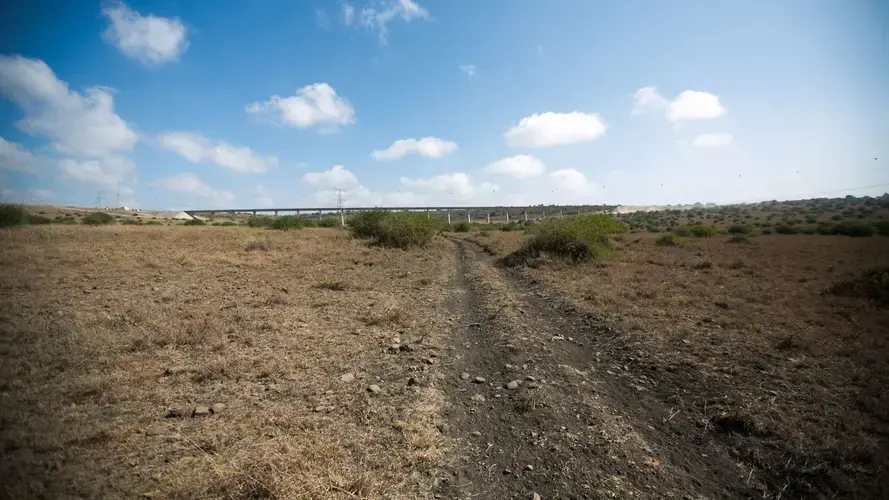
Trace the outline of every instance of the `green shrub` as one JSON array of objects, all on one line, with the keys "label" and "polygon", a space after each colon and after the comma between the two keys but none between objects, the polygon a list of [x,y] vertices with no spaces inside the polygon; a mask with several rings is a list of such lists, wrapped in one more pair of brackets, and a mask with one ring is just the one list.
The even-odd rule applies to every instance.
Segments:
[{"label": "green shrub", "polygon": [[673,247],[682,246],[685,244],[685,240],[681,236],[668,234],[664,235],[657,239],[655,243],[660,246],[671,246]]},{"label": "green shrub", "polygon": [[684,227],[679,227],[675,230],[675,234],[678,236],[683,237],[688,237],[692,235],[691,230],[686,226],[682,226]]},{"label": "green shrub", "polygon": [[772,229],[768,227],[765,227],[761,229],[760,234],[763,235],[770,235],[773,233]]},{"label": "green shrub", "polygon": [[817,226],[804,226],[800,228],[799,229],[800,233],[808,235],[816,234],[817,230]]},{"label": "green shrub", "polygon": [[505,224],[501,224],[499,227],[500,230],[505,232],[514,231],[518,230],[518,225],[514,222],[510,222]]},{"label": "green shrub", "polygon": [[659,227],[655,226],[648,226],[647,229],[648,232],[653,233],[657,233],[661,232],[661,229]]},{"label": "green shrub", "polygon": [[101,212],[92,212],[82,218],[83,224],[92,225],[105,225],[114,223],[115,221],[114,217],[107,213]]},{"label": "green shrub", "polygon": [[25,224],[27,221],[27,214],[22,205],[5,203],[0,205],[0,227],[10,227]]},{"label": "green shrub", "polygon": [[307,225],[307,221],[299,216],[293,215],[289,215],[287,216],[281,216],[272,218],[271,229],[286,231],[292,229],[301,229]]},{"label": "green shrub", "polygon": [[156,220],[151,220],[146,222],[145,221],[144,225],[157,226],[163,225],[162,224],[160,221]]},{"label": "green shrub", "polygon": [[235,222],[231,221],[225,221],[221,223],[221,226],[226,227],[230,227],[239,225]]},{"label": "green shrub", "polygon": [[38,215],[28,215],[26,221],[27,224],[34,225],[42,225],[49,224],[53,222],[50,218]]},{"label": "green shrub", "polygon": [[425,246],[432,240],[439,228],[439,222],[435,219],[431,219],[425,214],[413,212],[400,212],[368,211],[353,216],[349,221],[349,230],[353,236],[361,238],[370,238],[377,244],[388,247],[398,248],[419,247]]},{"label": "green shrub", "polygon": [[775,227],[775,232],[778,234],[790,235],[799,233],[799,229],[793,226],[787,225],[780,225]]},{"label": "green shrub", "polygon": [[271,227],[273,222],[273,218],[268,216],[257,215],[253,215],[247,219],[247,225],[250,227]]},{"label": "green shrub", "polygon": [[881,236],[889,236],[889,221],[885,220],[878,220],[873,225],[877,233]]},{"label": "green shrub", "polygon": [[745,235],[741,234],[735,234],[735,235],[728,239],[727,241],[728,243],[737,244],[750,244],[751,242]]},{"label": "green shrub", "polygon": [[467,222],[460,222],[451,226],[451,231],[461,233],[466,233],[471,231],[471,225]]},{"label": "green shrub", "polygon": [[138,219],[128,218],[121,221],[122,226],[123,225],[142,225],[142,221]]},{"label": "green shrub", "polygon": [[730,234],[737,234],[739,235],[748,234],[753,230],[749,226],[737,224],[728,227],[726,231]]},{"label": "green shrub", "polygon": [[350,232],[353,236],[361,238],[374,238],[377,234],[380,223],[388,214],[388,212],[379,210],[373,210],[358,213],[350,217],[347,221],[347,225]]},{"label": "green shrub", "polygon": [[529,232],[534,236],[521,249],[505,258],[503,262],[508,265],[525,264],[528,260],[538,258],[544,254],[569,259],[576,262],[591,258],[608,257],[612,252],[611,236],[626,232],[626,228],[608,215],[580,215],[573,217],[548,220],[533,227]]},{"label": "green shrub", "polygon": [[341,226],[341,221],[340,217],[332,216],[328,216],[330,217],[325,217],[318,220],[317,225],[318,227],[329,228],[335,228]]},{"label": "green shrub", "polygon": [[698,270],[711,269],[713,266],[712,262],[708,261],[703,261],[693,266],[693,269]]},{"label": "green shrub", "polygon": [[836,224],[834,227],[835,234],[838,234],[853,237],[870,237],[874,235],[876,231],[875,231],[874,227],[869,224],[859,221],[850,221]]},{"label": "green shrub", "polygon": [[205,221],[201,219],[194,218],[186,221],[184,223],[185,226],[202,226],[206,225]]},{"label": "green shrub", "polygon": [[698,224],[697,225],[689,226],[689,230],[692,235],[696,237],[712,237],[717,233],[717,229],[713,226],[709,226]]}]

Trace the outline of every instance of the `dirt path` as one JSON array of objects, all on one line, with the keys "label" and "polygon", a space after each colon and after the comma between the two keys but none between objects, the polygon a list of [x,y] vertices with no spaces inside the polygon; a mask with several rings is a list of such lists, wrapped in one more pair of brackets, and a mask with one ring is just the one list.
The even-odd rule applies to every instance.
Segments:
[{"label": "dirt path", "polygon": [[[706,428],[663,402],[658,390],[658,373],[647,368],[644,360],[636,358],[632,346],[621,345],[616,335],[593,320],[573,311],[515,273],[494,267],[490,258],[469,242],[454,241],[459,259],[458,285],[463,292],[459,300],[465,324],[449,366],[445,366],[445,389],[450,405],[445,416],[450,423],[447,431],[469,449],[469,457],[455,467],[452,475],[439,480],[438,498],[531,498],[535,492],[543,498],[726,498],[763,497],[752,485],[749,472],[706,435]],[[518,388],[506,386],[516,380]]]}]

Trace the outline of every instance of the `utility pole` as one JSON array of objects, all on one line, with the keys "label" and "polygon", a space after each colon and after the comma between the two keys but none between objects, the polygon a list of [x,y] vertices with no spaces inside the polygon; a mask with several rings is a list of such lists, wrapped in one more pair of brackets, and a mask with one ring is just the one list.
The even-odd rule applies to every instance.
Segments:
[{"label": "utility pole", "polygon": [[337,208],[340,212],[341,220],[341,226],[345,227],[344,211],[345,205],[345,190],[339,188],[335,188],[337,196],[336,198]]},{"label": "utility pole", "polygon": [[121,208],[120,199],[120,181],[117,181],[117,201],[116,208]]}]

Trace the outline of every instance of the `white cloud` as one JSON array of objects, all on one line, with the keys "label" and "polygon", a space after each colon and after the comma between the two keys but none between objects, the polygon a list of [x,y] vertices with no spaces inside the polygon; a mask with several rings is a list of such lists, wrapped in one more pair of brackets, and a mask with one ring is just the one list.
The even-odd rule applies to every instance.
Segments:
[{"label": "white cloud", "polygon": [[653,110],[658,111],[663,110],[668,120],[675,123],[683,120],[704,119],[713,119],[724,115],[728,112],[721,104],[718,97],[711,93],[691,90],[684,91],[671,101],[661,96],[656,87],[651,86],[639,89],[634,95],[634,114],[639,114]]},{"label": "white cloud", "polygon": [[475,65],[469,64],[471,65],[462,65],[460,66],[460,70],[465,73],[467,77],[471,79],[475,74],[476,73],[476,69]]},{"label": "white cloud", "polygon": [[249,148],[234,146],[225,142],[212,143],[209,139],[198,134],[182,132],[169,132],[160,136],[158,140],[160,146],[173,151],[194,163],[206,160],[237,173],[261,173],[266,172],[268,168],[277,166],[278,162],[277,158],[273,156],[263,157]]},{"label": "white cloud", "polygon": [[471,201],[478,201],[499,191],[499,187],[495,184],[484,182],[475,185],[466,173],[449,173],[426,178],[413,179],[405,177],[400,178],[403,186],[414,188],[425,189],[437,194],[434,198],[437,203],[449,204],[454,203],[463,203]]},{"label": "white cloud", "polygon": [[458,149],[458,145],[454,142],[432,137],[425,137],[418,140],[413,138],[401,139],[394,142],[390,147],[385,150],[374,150],[371,155],[374,160],[388,160],[402,158],[409,154],[416,154],[419,156],[429,158],[440,158],[454,152]]},{"label": "white cloud", "polygon": [[18,128],[30,134],[46,136],[54,140],[52,146],[58,152],[75,156],[101,157],[132,149],[139,137],[114,111],[112,90],[104,87],[93,87],[86,89],[85,95],[70,90],[65,82],[59,80],[48,66],[42,60],[28,59],[18,56],[0,56],[0,91],[24,110],[26,116],[16,124]]},{"label": "white cloud", "polygon": [[23,203],[39,203],[50,202],[55,199],[55,194],[50,190],[38,188],[33,188],[22,191],[4,188],[0,192],[0,201],[4,202]]},{"label": "white cloud", "polygon": [[574,169],[564,169],[551,172],[549,176],[554,189],[577,194],[591,194],[596,185],[589,182],[584,174]]},{"label": "white cloud", "polygon": [[355,10],[353,6],[347,3],[343,7],[343,21],[346,26],[352,26],[354,22],[355,18]]},{"label": "white cloud", "polygon": [[263,208],[269,208],[274,206],[274,202],[270,195],[268,191],[265,187],[261,185],[257,185],[255,188],[256,202],[258,207]]},{"label": "white cloud", "polygon": [[160,64],[173,60],[187,48],[186,29],[182,22],[177,19],[170,19],[151,15],[143,16],[122,3],[103,9],[103,14],[110,20],[111,24],[103,34],[103,39],[107,42],[114,45],[126,55],[147,64]]},{"label": "white cloud", "polygon": [[697,147],[713,148],[726,147],[731,145],[733,141],[732,135],[724,133],[708,133],[699,135],[693,140],[693,145]]},{"label": "white cloud", "polygon": [[272,96],[269,100],[261,102],[254,102],[246,106],[247,113],[255,115],[272,115],[278,117],[281,123],[302,129],[318,125],[335,127],[355,123],[355,110],[347,100],[337,95],[336,91],[326,83],[320,82],[300,88],[297,95],[289,97]]},{"label": "white cloud", "polygon": [[542,161],[535,157],[527,155],[517,155],[510,157],[504,158],[491,163],[483,169],[487,174],[508,176],[517,179],[525,179],[539,176],[543,174],[546,169],[545,165]]},{"label": "white cloud", "polygon": [[659,110],[666,109],[669,105],[669,101],[660,95],[656,87],[651,86],[638,89],[634,95],[634,105],[633,114],[641,114],[650,110]]},{"label": "white cloud", "polygon": [[379,41],[383,44],[387,43],[388,29],[388,24],[398,16],[405,22],[408,23],[415,19],[429,19],[429,12],[412,0],[386,0],[379,3],[379,8],[366,7],[362,9],[360,13],[359,24],[363,27],[378,31]]},{"label": "white cloud", "polygon": [[169,190],[184,193],[195,195],[216,206],[228,206],[235,200],[235,196],[231,191],[216,190],[202,181],[196,175],[189,173],[178,173],[171,176],[159,179],[154,183]]},{"label": "white cloud", "polygon": [[42,169],[49,161],[47,158],[35,155],[23,147],[19,144],[7,141],[2,137],[0,137],[0,170],[15,171],[30,173],[35,173]]},{"label": "white cloud", "polygon": [[325,29],[329,28],[330,24],[329,18],[325,10],[318,7],[315,12],[316,16],[316,23],[320,28]]},{"label": "white cloud", "polygon": [[570,144],[598,139],[607,129],[598,114],[589,114],[575,111],[568,113],[558,113],[548,112],[540,114],[536,114],[523,118],[518,125],[507,131],[504,135],[508,145],[516,147],[538,148]]},{"label": "white cloud", "polygon": [[335,165],[330,170],[321,172],[311,172],[304,174],[302,178],[305,183],[311,186],[323,189],[339,188],[342,189],[350,189],[358,186],[358,182],[356,177],[342,165]]},{"label": "white cloud", "polygon": [[78,181],[96,184],[107,189],[113,187],[119,182],[124,182],[130,175],[135,173],[135,165],[129,158],[117,155],[96,159],[78,161],[71,159],[61,159],[58,164],[63,177]]}]

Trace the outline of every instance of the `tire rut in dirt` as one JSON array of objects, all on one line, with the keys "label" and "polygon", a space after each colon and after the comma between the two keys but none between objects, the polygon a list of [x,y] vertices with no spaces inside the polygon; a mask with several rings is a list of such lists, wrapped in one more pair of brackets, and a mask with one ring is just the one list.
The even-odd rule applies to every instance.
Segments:
[{"label": "tire rut in dirt", "polygon": [[[522,280],[491,265],[490,258],[465,242],[454,240],[459,256],[458,286],[464,291],[458,303],[463,318],[455,358],[444,388],[451,405],[446,414],[451,427],[448,431],[469,455],[438,485],[439,498],[529,498],[536,492],[543,498],[743,498],[754,494],[743,482],[744,471],[719,448],[694,437],[696,429],[680,419],[672,423],[669,409],[634,382],[647,379],[627,377],[611,370],[618,363],[596,349],[596,338],[612,334],[578,314],[553,308]],[[506,389],[509,381],[519,381],[518,389]]]}]

